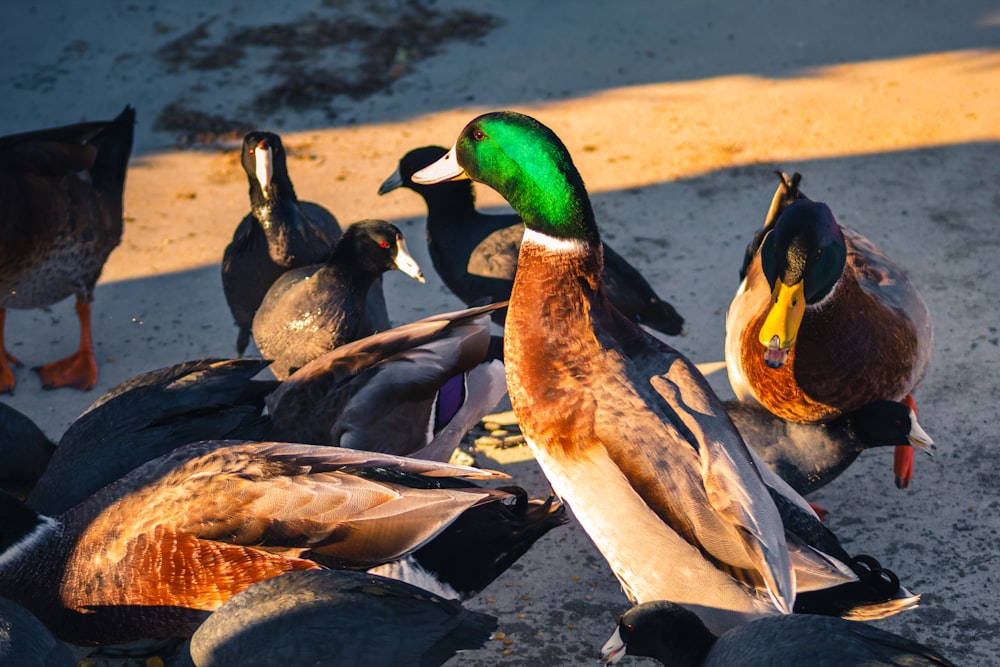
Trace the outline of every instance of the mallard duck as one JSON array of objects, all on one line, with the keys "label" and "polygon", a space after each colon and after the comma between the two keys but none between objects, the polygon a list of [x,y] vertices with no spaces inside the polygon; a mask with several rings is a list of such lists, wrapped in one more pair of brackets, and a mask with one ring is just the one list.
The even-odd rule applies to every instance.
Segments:
[{"label": "mallard duck", "polygon": [[27,416],[5,403],[0,403],[0,490],[20,498],[26,497],[46,468],[56,448],[55,443]]},{"label": "mallard duck", "polygon": [[462,608],[460,604],[403,582],[358,572],[322,570],[293,572],[256,583],[230,599],[193,634],[185,660],[198,667],[218,667],[240,664],[269,665],[337,665],[343,667],[439,666],[460,650],[474,650],[486,643],[497,626],[496,617]]},{"label": "mallard duck", "polygon": [[[472,183],[468,181],[447,182],[427,185],[414,183],[411,175],[447,154],[447,149],[437,146],[428,146],[410,151],[401,159],[395,172],[383,182],[379,190],[381,195],[401,187],[411,189],[424,199],[427,207],[426,232],[428,249],[433,265],[445,284],[457,297],[470,306],[481,302],[484,297],[495,303],[510,299],[524,226],[516,214],[488,215],[476,210]],[[659,297],[638,270],[605,243],[603,247],[605,266],[603,281],[610,302],[630,319],[669,335],[680,334],[684,321],[671,304]],[[503,326],[506,310],[494,314],[494,321]]]},{"label": "mallard duck", "polygon": [[47,628],[32,614],[23,607],[8,599],[0,598],[0,664],[10,667],[75,667],[76,663],[68,646],[55,638]]},{"label": "mallard duck", "polygon": [[[784,420],[812,423],[827,421],[877,400],[901,400],[914,390],[926,372],[933,346],[931,318],[922,297],[903,270],[870,241],[849,228],[838,225],[828,205],[808,199],[798,190],[799,175],[789,178],[783,174],[764,225],[748,247],[740,286],[727,313],[725,359],[734,394],[742,400],[757,401]],[[896,476],[899,487],[908,485],[913,448],[897,450]]]},{"label": "mallard duck", "polygon": [[945,667],[954,665],[935,650],[906,638],[869,625],[826,616],[800,615],[763,618],[731,630],[719,636],[709,630],[694,613],[668,601],[654,601],[633,607],[620,617],[616,630],[602,648],[600,658],[605,666],[617,663],[626,655],[651,657],[669,667],[728,667],[732,665],[810,665],[818,667],[889,667],[903,664],[913,667]]},{"label": "mallard duck", "polygon": [[336,348],[300,368],[266,398],[271,425],[270,439],[335,445],[447,462],[462,438],[506,393],[501,339],[490,335],[489,313],[504,307],[504,303],[437,315],[368,336]]},{"label": "mallard duck", "polygon": [[271,424],[262,415],[265,396],[277,386],[277,382],[251,379],[267,366],[267,362],[253,359],[237,360],[201,359],[182,363],[140,374],[123,382],[102,396],[68,427],[26,502],[34,509],[49,516],[66,511],[104,486],[118,479],[140,465],[193,441],[225,438],[256,440],[264,438]]},{"label": "mallard duck", "polygon": [[316,203],[298,200],[288,173],[285,150],[279,135],[270,132],[254,131],[244,136],[241,153],[241,163],[249,182],[250,212],[242,219],[224,253],[221,266],[223,291],[238,328],[236,348],[241,357],[249,343],[254,314],[273,282],[288,270],[325,261],[341,233],[337,219],[327,209]]},{"label": "mallard duck", "polygon": [[[497,505],[515,502],[509,510],[517,514],[516,535],[535,539],[546,531],[525,531],[523,523],[536,520],[552,527],[562,508],[555,500],[527,501],[524,493],[481,487],[468,480],[499,480],[508,477],[499,472],[339,448],[271,442],[207,441],[187,445],[139,467],[62,514],[48,518],[7,495],[0,495],[0,593],[32,610],[59,638],[78,644],[120,643],[143,637],[188,637],[210,612],[254,582],[291,571],[328,567],[363,570],[409,557],[422,567],[424,579],[467,583],[469,568],[477,568],[482,582],[483,563],[466,564],[461,544],[477,547],[497,531]],[[447,572],[434,572],[431,565],[421,565],[417,552],[437,539],[451,542]],[[469,516],[454,533],[448,529],[465,513],[486,513],[481,535],[475,532],[480,522]],[[498,562],[510,565],[510,553],[522,553],[528,546],[506,547]],[[493,568],[488,573],[494,578],[501,570]]]},{"label": "mallard duck", "polygon": [[785,421],[756,402],[733,400],[723,402],[727,412],[747,444],[783,479],[799,494],[807,494],[829,483],[843,472],[866,449],[886,446],[919,448],[932,455],[934,451],[934,443],[919,424],[913,407],[906,402],[877,401],[827,422],[812,424]]},{"label": "mallard duck", "polygon": [[421,283],[425,282],[421,269],[409,253],[401,231],[394,225],[382,220],[363,220],[349,226],[324,262],[289,270],[274,282],[268,290],[253,319],[253,334],[262,355],[272,361],[271,370],[278,379],[286,379],[291,372],[335,347],[389,327],[389,321],[375,321],[365,307],[368,291],[385,270],[397,269]]},{"label": "mallard duck", "polygon": [[[493,112],[470,121],[446,156],[412,176],[417,184],[468,177],[494,188],[510,203],[526,225],[506,321],[504,355],[510,399],[525,438],[554,490],[570,507],[633,601],[671,599],[695,611],[715,633],[762,616],[791,613],[799,589],[855,580],[852,573],[787,540],[782,518],[762,475],[769,469],[753,457],[702,374],[683,355],[638,327],[610,305],[602,285],[602,248],[589,196],[566,148],[553,132],[533,118],[513,112]],[[788,487],[788,501],[809,512],[806,502]]]},{"label": "mallard duck", "polygon": [[80,327],[79,349],[69,357],[35,368],[44,388],[71,387],[86,391],[96,385],[98,374],[91,335],[91,307],[96,282],[111,251],[120,243],[123,227],[123,189],[132,146],[135,112],[129,105],[112,121],[89,122],[0,137],[0,282],[0,393],[12,392],[16,383],[11,367],[22,363],[6,350],[3,333],[6,308],[31,309],[48,306],[74,294]]}]

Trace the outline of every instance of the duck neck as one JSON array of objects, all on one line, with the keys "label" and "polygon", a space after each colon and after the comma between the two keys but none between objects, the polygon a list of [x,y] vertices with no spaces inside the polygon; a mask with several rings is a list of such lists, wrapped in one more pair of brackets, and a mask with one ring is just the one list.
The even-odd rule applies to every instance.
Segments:
[{"label": "duck neck", "polygon": [[576,364],[586,365],[595,355],[600,354],[600,345],[592,335],[585,335],[603,315],[602,259],[601,248],[582,241],[554,238],[527,228],[522,242],[505,327],[504,341],[506,374],[511,402],[527,433],[535,424],[528,408],[533,402],[538,388],[532,378],[549,377],[562,372],[576,373]]},{"label": "duck neck", "polygon": [[[533,299],[549,297],[560,300],[576,299],[582,296],[588,299],[595,298],[602,289],[603,261],[603,248],[599,241],[591,242],[574,238],[566,238],[545,234],[529,227],[525,229],[518,261],[518,270],[515,277],[514,292],[531,292]],[[548,291],[541,291],[537,286],[540,282],[548,286]]]},{"label": "duck neck", "polygon": [[571,164],[557,170],[541,170],[527,174],[525,178],[518,179],[518,185],[505,192],[506,188],[500,189],[516,212],[520,215],[527,228],[541,235],[564,241],[576,241],[593,246],[599,245],[600,241],[592,206],[579,174]]},{"label": "duck neck", "polygon": [[569,330],[591,326],[592,311],[602,298],[603,252],[591,204],[580,175],[566,153],[554,152],[547,159],[521,160],[522,168],[491,184],[504,196],[523,221],[525,226],[508,314],[508,323],[519,322],[514,330],[551,340],[554,336],[532,321],[540,316],[547,321],[558,321]]}]

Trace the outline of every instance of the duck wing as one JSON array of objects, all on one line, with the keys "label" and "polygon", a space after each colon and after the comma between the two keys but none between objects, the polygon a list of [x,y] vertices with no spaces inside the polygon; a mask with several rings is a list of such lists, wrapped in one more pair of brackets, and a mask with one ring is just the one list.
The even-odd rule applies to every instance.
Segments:
[{"label": "duck wing", "polygon": [[[506,388],[502,363],[492,362],[479,373],[477,365],[484,360],[486,345],[470,369],[453,340],[437,340],[395,356],[357,377],[359,386],[330,429],[331,438],[346,447],[447,461],[467,430],[496,405]],[[454,396],[442,395],[441,390],[452,391]]]},{"label": "duck wing", "polygon": [[468,479],[504,479],[504,473],[337,448],[283,443],[252,443],[229,441],[208,441],[188,445],[142,466],[70,511],[87,520],[87,532],[118,537],[101,553],[93,554],[92,561],[105,569],[129,558],[131,542],[159,532],[232,545],[300,553],[339,567],[366,568],[396,559],[424,545],[470,507],[510,497],[510,493],[476,486]]},{"label": "duck wing", "polygon": [[630,409],[621,396],[597,405],[596,427],[609,455],[652,510],[712,562],[740,582],[769,596],[777,610],[790,613],[795,597],[795,582],[781,519],[753,459],[717,397],[695,366],[676,350],[635,327],[613,309],[603,334],[614,336],[630,381],[642,403]]},{"label": "duck wing", "polygon": [[903,269],[889,258],[886,253],[865,237],[851,229],[841,226],[847,247],[847,266],[863,290],[876,298],[884,305],[898,311],[913,322],[918,331],[918,340],[932,340],[930,315],[924,300]]},{"label": "duck wing", "polygon": [[[497,403],[506,386],[502,376],[502,363],[486,364],[490,342],[488,314],[505,306],[505,302],[431,317],[354,341],[328,352],[295,372],[266,400],[272,421],[271,438],[342,446],[424,458],[446,459],[454,448],[446,443],[461,437],[470,419],[474,422]],[[446,423],[438,392],[453,377],[463,384],[466,399]]]},{"label": "duck wing", "polygon": [[759,458],[751,448],[751,454],[755,460],[782,519],[796,576],[796,612],[840,616],[854,620],[872,620],[888,617],[917,606],[920,598],[901,585],[897,576],[869,555],[850,556],[835,534],[821,521],[807,501]]},{"label": "duck wing", "polygon": [[605,243],[603,244],[604,270],[602,280],[608,300],[623,314],[629,319],[669,335],[678,335],[682,330],[684,319],[671,304],[659,297],[644,276],[622,256]]},{"label": "duck wing", "polygon": [[679,426],[678,437],[684,437],[695,451],[699,466],[691,470],[699,473],[708,505],[689,511],[695,539],[715,559],[735,567],[734,576],[758,587],[763,583],[779,608],[790,611],[795,595],[795,581],[780,516],[760,475],[759,468],[719,402],[695,367],[680,354],[669,363],[668,372],[650,377],[650,384],[669,406]]}]

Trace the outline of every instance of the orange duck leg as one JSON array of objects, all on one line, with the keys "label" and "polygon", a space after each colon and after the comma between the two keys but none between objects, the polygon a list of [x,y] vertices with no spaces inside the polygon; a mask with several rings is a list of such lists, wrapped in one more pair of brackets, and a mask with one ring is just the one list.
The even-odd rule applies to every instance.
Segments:
[{"label": "orange duck leg", "polygon": [[4,332],[6,309],[0,308],[0,394],[5,393],[12,393],[15,385],[15,380],[11,366],[15,366],[19,367],[22,365],[20,361],[6,350],[4,339]]},{"label": "orange duck leg", "polygon": [[93,350],[91,331],[91,307],[89,302],[78,299],[76,305],[80,326],[80,345],[76,352],[65,358],[33,369],[40,375],[44,389],[51,389],[63,387],[71,387],[82,390],[92,389],[96,384],[98,375],[97,366]]},{"label": "orange duck leg", "polygon": [[[913,476],[914,454],[914,447],[907,445],[897,445],[894,450],[894,462],[893,467],[895,483],[898,489],[906,489]],[[917,414],[917,408],[914,400],[911,394],[907,394],[901,401],[908,405],[915,415]]]}]

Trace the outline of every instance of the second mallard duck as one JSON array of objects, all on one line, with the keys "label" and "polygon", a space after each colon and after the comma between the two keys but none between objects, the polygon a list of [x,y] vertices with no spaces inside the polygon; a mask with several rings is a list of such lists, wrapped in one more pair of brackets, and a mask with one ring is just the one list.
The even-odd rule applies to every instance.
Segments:
[{"label": "second mallard duck", "polygon": [[[785,420],[813,423],[827,421],[877,400],[901,400],[911,393],[926,373],[934,342],[930,315],[922,297],[905,272],[868,239],[837,222],[827,204],[807,199],[798,189],[799,175],[790,179],[783,174],[766,221],[747,249],[743,280],[728,310],[726,325],[726,364],[733,390],[741,400],[755,400]],[[897,485],[904,487],[909,480],[913,448],[897,449]]]}]

